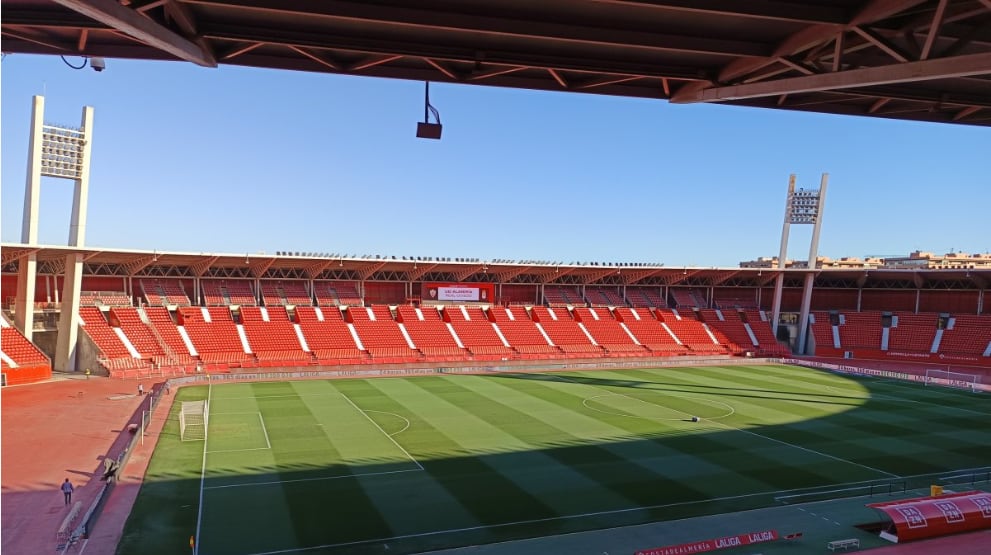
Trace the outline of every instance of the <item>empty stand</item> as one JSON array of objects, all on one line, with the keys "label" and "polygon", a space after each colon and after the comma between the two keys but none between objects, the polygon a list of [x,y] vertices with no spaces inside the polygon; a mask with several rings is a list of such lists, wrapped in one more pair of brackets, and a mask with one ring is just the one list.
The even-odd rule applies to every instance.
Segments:
[{"label": "empty stand", "polygon": [[[15,328],[4,319],[0,325],[0,340],[4,357],[0,361],[0,365],[5,371],[8,369],[41,367],[46,368],[50,372],[50,362],[47,356]],[[12,380],[8,374],[8,383],[24,383],[23,380]]]},{"label": "empty stand", "polygon": [[567,354],[600,354],[604,351],[601,346],[593,344],[591,339],[582,329],[577,321],[573,319],[571,312],[566,309],[547,307],[533,307],[532,314],[534,319],[557,347]]},{"label": "empty stand", "polygon": [[462,343],[473,355],[499,358],[511,356],[515,354],[512,349],[506,346],[481,308],[476,306],[467,307],[463,306],[445,306],[443,312],[445,321],[449,321]]},{"label": "empty stand", "polygon": [[244,331],[252,352],[260,362],[283,363],[307,363],[313,359],[311,354],[303,350],[299,338],[284,306],[273,306],[271,307],[241,307],[240,312]]},{"label": "empty stand", "polygon": [[142,358],[150,359],[156,356],[162,356],[166,354],[155,333],[142,319],[137,308],[113,308],[110,312],[110,320],[116,322],[135,349],[140,353]]},{"label": "empty stand", "polygon": [[[758,348],[759,354],[771,356],[789,356],[793,353],[787,346],[780,344],[774,334],[770,320],[764,320],[759,310],[754,309],[743,312],[743,317],[746,321],[758,342]],[[828,326],[828,314],[826,322]],[[832,345],[831,341],[826,345]]]},{"label": "empty stand", "polygon": [[130,297],[126,292],[114,291],[81,291],[79,298],[80,306],[131,306],[131,301]]},{"label": "empty stand", "polygon": [[354,338],[343,315],[338,307],[297,307],[296,314],[300,328],[311,351],[318,361],[330,364],[359,362],[368,358],[367,353],[360,349]]},{"label": "empty stand", "polygon": [[687,348],[677,342],[675,338],[662,326],[662,322],[657,319],[652,311],[639,308],[617,308],[614,313],[617,319],[636,337],[640,344],[656,355],[661,356],[666,356],[687,353]]},{"label": "empty stand", "polygon": [[550,344],[531,319],[527,310],[522,307],[491,307],[488,312],[489,318],[498,328],[506,340],[516,352],[527,358],[541,358],[541,355],[550,356],[561,353],[560,349]]},{"label": "empty stand", "polygon": [[646,348],[636,343],[631,335],[624,330],[622,325],[613,317],[613,313],[609,309],[594,308],[576,308],[574,312],[581,324],[602,348],[608,353],[615,355],[623,355],[630,356],[647,354]]},{"label": "empty stand", "polygon": [[961,355],[982,356],[991,342],[991,316],[961,315],[953,315],[952,319],[953,329],[944,329],[939,347],[941,353]]},{"label": "empty stand", "polygon": [[[747,329],[738,311],[734,309],[723,310],[718,312],[714,309],[703,309],[698,312],[705,324],[707,324],[719,343],[727,346],[731,352],[753,352],[757,350],[757,346]],[[718,319],[720,314],[724,316],[722,320]]]},{"label": "empty stand", "polygon": [[714,307],[722,309],[757,309],[756,293],[756,289],[744,290],[735,289],[717,288],[713,292],[713,299]]},{"label": "empty stand", "polygon": [[133,358],[131,353],[109,324],[102,311],[95,307],[81,307],[79,314],[84,324],[83,329],[90,337],[105,358],[110,359],[125,357]]},{"label": "empty stand", "polygon": [[246,280],[202,280],[201,285],[205,306],[223,306],[236,305],[253,306],[258,304],[250,282]]},{"label": "empty stand", "polygon": [[937,314],[912,314],[900,312],[896,314],[897,323],[890,328],[888,350],[892,350],[925,353],[930,353],[937,328],[939,318]]},{"label": "empty stand", "polygon": [[390,362],[412,361],[418,359],[421,354],[411,349],[398,324],[394,319],[388,306],[378,305],[369,308],[359,307],[348,307],[348,317],[353,323],[356,331],[365,349],[373,359],[391,359]]},{"label": "empty stand", "polygon": [[702,323],[695,318],[693,311],[688,310],[679,312],[681,316],[680,320],[671,310],[658,309],[657,314],[680,341],[694,353],[703,354],[722,354],[727,352],[727,347],[717,343],[714,339],[706,330]]},{"label": "empty stand", "polygon": [[176,280],[162,279],[154,280],[140,280],[140,285],[147,305],[154,306],[187,306],[191,305],[190,299],[183,288],[181,282]]},{"label": "empty stand", "polygon": [[613,289],[601,287],[586,287],[585,294],[585,298],[590,306],[609,307],[626,306],[626,303],[620,295]]},{"label": "empty stand", "polygon": [[183,326],[200,359],[206,364],[226,364],[239,363],[252,358],[245,350],[236,325],[232,317],[230,309],[226,307],[213,307],[209,308],[191,307],[179,308],[180,318]]},{"label": "empty stand", "polygon": [[880,350],[882,333],[881,312],[844,312],[839,327],[840,342],[843,349],[875,349]]},{"label": "empty stand", "polygon": [[659,289],[643,287],[641,288],[627,288],[627,300],[630,306],[649,308],[659,308],[668,307]]},{"label": "empty stand", "polygon": [[442,319],[436,307],[415,308],[411,306],[400,306],[397,310],[397,315],[417,349],[426,356],[433,358],[462,357],[466,354],[463,348],[459,346],[447,325]]},{"label": "empty stand", "polygon": [[306,289],[305,283],[301,281],[261,281],[261,290],[264,303],[267,306],[281,306],[285,305],[302,306],[311,306],[312,302],[309,294]]},{"label": "empty stand", "polygon": [[322,281],[314,282],[314,295],[319,306],[364,306],[356,285],[352,282]]}]

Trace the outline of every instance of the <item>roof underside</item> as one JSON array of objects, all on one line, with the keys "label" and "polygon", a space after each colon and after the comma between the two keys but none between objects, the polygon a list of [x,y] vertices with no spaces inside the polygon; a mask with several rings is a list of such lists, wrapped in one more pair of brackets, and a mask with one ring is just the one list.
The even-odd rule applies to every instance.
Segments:
[{"label": "roof underside", "polygon": [[419,0],[413,3],[396,0],[2,0],[3,52],[79,55],[160,60],[184,60],[211,67],[219,64],[664,99],[679,103],[704,102],[914,120],[991,126],[991,0]]}]

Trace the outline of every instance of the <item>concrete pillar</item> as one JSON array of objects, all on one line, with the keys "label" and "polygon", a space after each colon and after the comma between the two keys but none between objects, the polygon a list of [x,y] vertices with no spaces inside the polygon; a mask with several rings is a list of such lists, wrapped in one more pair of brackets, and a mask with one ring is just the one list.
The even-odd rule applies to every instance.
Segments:
[{"label": "concrete pillar", "polygon": [[[41,175],[41,159],[43,139],[44,107],[44,97],[35,95],[32,99],[32,111],[29,135],[29,142],[22,226],[21,242],[28,245],[36,245],[38,241],[38,225],[40,205]],[[19,260],[17,295],[15,299],[15,327],[21,330],[28,340],[32,340],[37,269],[37,258],[35,254],[30,254]]]},{"label": "concrete pillar", "polygon": [[66,256],[65,269],[65,282],[63,288],[62,302],[58,330],[55,358],[53,362],[53,369],[57,371],[76,371],[76,353],[79,325],[79,313],[81,282],[83,271],[83,255],[74,253]]}]

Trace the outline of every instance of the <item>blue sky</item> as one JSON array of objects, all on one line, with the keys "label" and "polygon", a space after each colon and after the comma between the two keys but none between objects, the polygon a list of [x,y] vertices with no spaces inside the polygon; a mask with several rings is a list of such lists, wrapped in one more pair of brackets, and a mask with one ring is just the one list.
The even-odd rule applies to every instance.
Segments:
[{"label": "blue sky", "polygon": [[[83,104],[96,107],[87,245],[102,247],[233,253],[289,251],[581,261],[662,262],[668,265],[734,266],[741,260],[777,255],[788,175],[796,172],[800,186],[815,187],[822,171],[830,174],[820,254],[832,257],[906,253],[913,250],[984,252],[991,250],[990,129],[708,105],[672,105],[661,101],[444,84],[432,84],[431,97],[445,124],[442,142],[415,139],[415,125],[423,116],[423,83],[416,82],[230,67],[206,69],[184,63],[109,60],[107,71],[71,70],[57,57],[10,55],[2,63],[2,241],[19,242],[31,95],[46,95],[46,121],[78,124]],[[43,181],[41,243],[66,244],[72,192],[68,182]],[[790,257],[805,259],[811,230],[801,226],[792,230]]]}]

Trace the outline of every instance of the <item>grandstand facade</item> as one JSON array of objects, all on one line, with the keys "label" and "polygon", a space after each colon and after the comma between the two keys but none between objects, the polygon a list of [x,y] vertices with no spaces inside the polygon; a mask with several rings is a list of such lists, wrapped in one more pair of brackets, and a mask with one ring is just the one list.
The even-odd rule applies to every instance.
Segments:
[{"label": "grandstand facade", "polygon": [[[64,278],[57,263],[71,250],[85,258],[77,319],[80,333],[71,369],[122,377],[197,372],[228,372],[261,367],[293,368],[368,364],[417,365],[531,364],[535,361],[614,358],[782,356],[795,352],[802,287],[807,269],[672,268],[639,264],[560,264],[387,257],[333,258],[322,256],[214,255],[82,249],[4,244],[3,292],[18,291],[18,261],[29,252],[38,259],[31,343],[14,327],[16,298],[3,297],[3,370],[7,384],[35,381],[49,376],[62,305],[58,297]],[[990,269],[875,270],[821,269],[815,273],[806,353],[818,356],[991,367]],[[773,284],[780,272],[784,277],[781,324],[776,338],[770,320]]]}]

